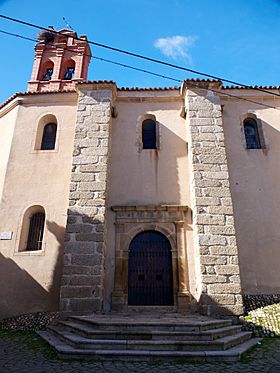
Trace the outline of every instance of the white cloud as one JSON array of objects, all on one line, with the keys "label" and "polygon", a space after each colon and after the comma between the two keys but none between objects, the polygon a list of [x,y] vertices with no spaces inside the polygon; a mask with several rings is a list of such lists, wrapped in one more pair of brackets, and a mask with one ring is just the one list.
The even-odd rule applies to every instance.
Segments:
[{"label": "white cloud", "polygon": [[158,48],[164,55],[171,58],[175,60],[182,58],[186,60],[187,60],[191,65],[192,61],[191,55],[189,51],[190,48],[194,43],[197,38],[194,36],[186,36],[179,35],[175,36],[157,39],[154,44],[154,47]]}]

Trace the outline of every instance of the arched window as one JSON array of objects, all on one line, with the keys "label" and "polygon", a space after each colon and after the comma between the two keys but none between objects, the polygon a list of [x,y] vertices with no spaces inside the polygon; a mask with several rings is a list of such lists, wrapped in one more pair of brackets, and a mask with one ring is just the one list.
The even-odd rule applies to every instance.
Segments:
[{"label": "arched window", "polygon": [[22,222],[21,232],[20,239],[19,247],[19,251],[37,251],[43,249],[43,241],[45,221],[45,211],[43,207],[39,205],[35,205],[28,208],[24,214]]},{"label": "arched window", "polygon": [[42,70],[42,75],[40,80],[47,81],[51,80],[54,68],[54,63],[51,61],[47,61],[43,66]]},{"label": "arched window", "polygon": [[156,149],[157,147],[156,124],[156,122],[150,119],[147,119],[143,121],[142,126],[142,137],[143,149]]},{"label": "arched window", "polygon": [[43,133],[41,145],[41,150],[50,150],[55,149],[56,134],[57,130],[57,125],[54,123],[48,123],[50,124],[46,124],[44,128]]},{"label": "arched window", "polygon": [[244,123],[244,130],[246,142],[246,145],[247,149],[260,149],[261,147],[260,140],[257,123],[256,120],[255,120],[251,118],[246,118],[243,123]]},{"label": "arched window", "polygon": [[45,215],[43,212],[38,212],[33,214],[30,218],[28,234],[26,250],[29,251],[41,250],[42,248],[43,236],[44,231]]}]

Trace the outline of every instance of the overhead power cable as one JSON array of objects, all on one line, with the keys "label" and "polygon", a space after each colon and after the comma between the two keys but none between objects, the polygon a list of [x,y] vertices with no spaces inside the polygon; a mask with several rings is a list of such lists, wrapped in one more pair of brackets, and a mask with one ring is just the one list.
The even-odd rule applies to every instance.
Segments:
[{"label": "overhead power cable", "polygon": [[6,34],[12,36],[20,38],[26,40],[30,41],[34,42],[33,41],[37,42],[37,40],[32,38],[27,37],[17,34],[9,32],[2,30],[0,30],[0,33]]},{"label": "overhead power cable", "polygon": [[[179,79],[150,71],[145,69],[137,68],[137,67],[118,62],[101,57],[88,54],[85,53],[84,55],[92,58],[98,60],[109,63],[126,68],[132,69],[141,72],[160,77],[161,78],[167,79],[178,83],[182,83],[184,81]],[[10,36],[12,36],[26,40],[34,42],[38,42],[38,40],[34,38],[25,37],[25,36],[5,31],[0,29],[0,33],[6,34]],[[66,47],[64,49],[73,53],[72,49]]]},{"label": "overhead power cable", "polygon": [[[246,88],[252,88],[252,87],[248,86],[248,85],[231,80],[223,78],[217,76],[191,69],[181,66],[156,59],[128,51],[93,41],[87,40],[89,44],[93,45],[131,56],[152,62],[192,73],[198,75],[213,79],[218,80]],[[50,31],[49,29],[35,24],[11,17],[0,14],[0,18],[1,18],[17,23],[21,24],[41,30]],[[275,93],[262,88],[257,87],[253,87],[256,90],[275,96],[280,96],[280,94]],[[65,34],[55,30],[51,30],[52,32],[56,34],[65,36]],[[72,37],[76,40],[85,41],[78,37]]]},{"label": "overhead power cable", "polygon": [[[85,53],[85,55],[94,59],[119,66],[141,72],[151,75],[174,81],[178,83],[183,83],[183,81],[175,78],[160,74],[144,69],[138,68],[134,66],[129,65],[118,62],[101,57],[88,54]],[[204,88],[194,82],[188,81],[188,86],[208,91],[211,91],[218,94],[222,94],[231,97],[235,98],[266,107],[278,110],[280,110],[279,108],[256,101],[225,92],[221,92],[218,90],[213,89],[209,87],[208,88]],[[26,40],[34,42],[38,42],[38,40],[33,38],[25,37],[25,36],[9,32],[0,29],[0,33],[6,34],[12,36]],[[65,48],[67,50],[73,53],[73,49]]]}]

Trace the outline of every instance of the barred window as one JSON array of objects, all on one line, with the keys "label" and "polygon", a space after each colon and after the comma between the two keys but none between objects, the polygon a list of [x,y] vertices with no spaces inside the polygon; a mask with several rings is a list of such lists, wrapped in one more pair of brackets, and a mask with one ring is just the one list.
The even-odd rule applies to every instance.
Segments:
[{"label": "barred window", "polygon": [[50,123],[46,125],[45,126],[43,132],[42,140],[41,145],[41,150],[50,150],[55,149],[56,134],[57,130],[57,125],[54,123]]},{"label": "barred window", "polygon": [[248,118],[244,120],[244,130],[246,142],[246,145],[247,149],[260,149],[261,147],[260,139],[258,129],[257,123],[255,120],[251,118]]},{"label": "barred window", "polygon": [[27,242],[26,251],[31,251],[40,250],[42,249],[42,245],[44,229],[45,218],[45,214],[41,212],[38,212],[33,214],[30,218]]},{"label": "barred window", "polygon": [[150,119],[147,119],[143,121],[142,126],[142,137],[143,149],[155,149],[157,148],[156,143],[157,145],[156,126],[156,122]]}]

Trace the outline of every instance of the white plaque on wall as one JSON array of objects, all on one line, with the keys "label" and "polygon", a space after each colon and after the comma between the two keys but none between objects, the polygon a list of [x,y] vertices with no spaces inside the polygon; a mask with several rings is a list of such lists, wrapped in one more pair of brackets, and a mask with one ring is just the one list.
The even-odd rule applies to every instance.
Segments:
[{"label": "white plaque on wall", "polygon": [[0,232],[0,240],[11,240],[12,238],[12,233],[14,232]]}]

